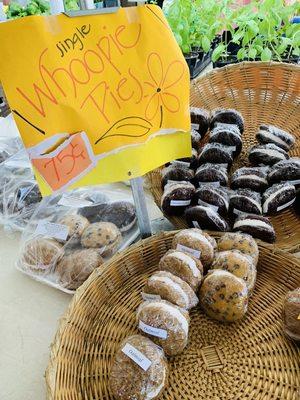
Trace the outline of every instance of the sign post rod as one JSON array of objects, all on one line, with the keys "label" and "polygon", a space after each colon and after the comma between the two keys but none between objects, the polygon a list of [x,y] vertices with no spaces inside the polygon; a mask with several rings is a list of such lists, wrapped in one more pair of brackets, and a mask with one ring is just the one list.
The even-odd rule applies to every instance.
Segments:
[{"label": "sign post rod", "polygon": [[151,236],[152,232],[151,231],[151,225],[148,213],[145,195],[143,187],[143,180],[142,176],[137,178],[134,178],[130,180],[132,192],[137,214],[139,229],[140,229],[141,237],[144,238]]}]

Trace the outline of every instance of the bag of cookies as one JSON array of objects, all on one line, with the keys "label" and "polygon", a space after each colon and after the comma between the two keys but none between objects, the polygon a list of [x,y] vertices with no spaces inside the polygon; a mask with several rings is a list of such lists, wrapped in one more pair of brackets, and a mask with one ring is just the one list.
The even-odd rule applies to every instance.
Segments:
[{"label": "bag of cookies", "polygon": [[113,191],[106,190],[99,186],[77,189],[61,194],[57,194],[44,198],[32,216],[22,236],[21,250],[17,262],[17,268],[21,271],[37,280],[59,289],[68,293],[72,293],[88,278],[90,274],[106,260],[119,251],[125,248],[137,238],[139,233],[134,205],[130,197],[125,195],[123,191]]}]

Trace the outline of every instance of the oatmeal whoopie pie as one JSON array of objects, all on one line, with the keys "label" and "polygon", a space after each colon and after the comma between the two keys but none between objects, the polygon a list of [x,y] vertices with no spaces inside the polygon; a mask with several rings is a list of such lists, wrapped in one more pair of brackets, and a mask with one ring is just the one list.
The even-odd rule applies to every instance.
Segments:
[{"label": "oatmeal whoopie pie", "polygon": [[193,129],[191,131],[191,138],[192,148],[196,149],[198,151],[200,149],[201,143],[201,136],[198,131],[197,131]]},{"label": "oatmeal whoopie pie", "polygon": [[274,214],[287,208],[293,204],[296,198],[296,193],[295,186],[290,184],[287,182],[282,184],[276,184],[272,186],[264,192],[262,200],[263,202],[263,214]]},{"label": "oatmeal whoopie pie", "polygon": [[237,157],[240,153],[242,149],[242,140],[241,135],[239,129],[237,125],[223,124],[217,124],[210,133],[209,139],[209,143],[219,143],[228,146],[236,147],[233,153],[233,158]]},{"label": "oatmeal whoopie pie", "polygon": [[249,189],[239,189],[234,191],[230,194],[229,209],[230,214],[236,215],[240,215],[242,213],[262,214],[261,197],[260,193],[253,191]]},{"label": "oatmeal whoopie pie", "polygon": [[294,146],[295,142],[295,137],[289,133],[285,131],[284,130],[272,125],[260,125],[259,131],[258,132],[256,136],[259,142],[263,144],[272,143],[276,145],[286,151],[288,151]]},{"label": "oatmeal whoopie pie", "polygon": [[168,382],[168,364],[162,349],[145,336],[139,335],[135,335],[126,338],[120,345],[115,355],[110,372],[109,383],[114,400],[131,400],[135,399],[142,400],[148,400],[157,399],[162,393]]},{"label": "oatmeal whoopie pie", "polygon": [[244,132],[244,120],[242,116],[237,110],[231,109],[217,109],[212,112],[212,114],[210,122],[210,128],[213,129],[216,124],[219,123],[232,124],[237,125],[239,129],[241,134]]},{"label": "oatmeal whoopie pie", "polygon": [[188,310],[194,307],[198,304],[198,299],[195,293],[188,283],[183,280],[177,276],[167,271],[158,271],[151,276],[147,281],[143,289],[144,294],[156,295],[162,299],[170,302],[184,309]]},{"label": "oatmeal whoopie pie", "polygon": [[268,186],[267,174],[268,174],[269,167],[243,167],[238,169],[232,174],[231,179],[231,189],[249,189],[254,191],[261,192],[265,190]]},{"label": "oatmeal whoopie pie", "polygon": [[228,250],[238,250],[242,253],[250,256],[253,260],[255,266],[257,265],[259,256],[259,250],[256,242],[254,238],[250,235],[246,233],[240,232],[227,232],[221,236],[218,242],[218,251],[221,252]]},{"label": "oatmeal whoopie pie", "polygon": [[200,152],[199,157],[199,164],[211,163],[220,164],[228,164],[229,168],[232,164],[233,160],[233,154],[235,150],[234,147],[228,146],[218,143],[209,143],[204,146]]},{"label": "oatmeal whoopie pie", "polygon": [[176,163],[172,164],[168,165],[170,166],[164,168],[161,172],[162,178],[162,188],[164,188],[168,182],[169,181],[185,181],[189,182],[193,180],[194,176],[194,172],[191,168],[190,170],[187,165],[183,165],[179,163]]},{"label": "oatmeal whoopie pie", "polygon": [[259,164],[268,165],[272,165],[278,162],[290,158],[287,152],[281,148],[271,143],[263,145],[256,145],[250,148],[248,156],[250,163],[254,165],[261,165]]},{"label": "oatmeal whoopie pie", "polygon": [[207,110],[199,108],[193,107],[191,107],[190,110],[192,129],[198,131],[202,138],[205,135],[209,127],[210,118],[209,113]]},{"label": "oatmeal whoopie pie", "polygon": [[269,219],[260,215],[248,214],[243,214],[238,217],[235,221],[233,227],[233,231],[239,231],[247,233],[254,237],[262,240],[266,242],[271,243],[275,242],[276,236],[274,228]]},{"label": "oatmeal whoopie pie", "polygon": [[279,183],[283,181],[288,181],[293,184],[298,185],[300,184],[300,158],[289,158],[291,159],[281,161],[273,165],[270,169],[268,175],[268,180],[270,184]]},{"label": "oatmeal whoopie pie", "polygon": [[64,225],[68,227],[68,233],[67,240],[71,239],[72,240],[76,240],[80,238],[82,234],[85,229],[89,224],[89,223],[88,219],[80,215],[74,214],[67,214],[58,220],[58,223]]},{"label": "oatmeal whoopie pie", "polygon": [[192,198],[195,192],[195,187],[191,183],[187,182],[174,182],[166,184],[161,200],[161,207],[164,213],[168,215],[180,215],[184,213],[185,208],[191,204]]},{"label": "oatmeal whoopie pie", "polygon": [[225,231],[229,230],[229,226],[226,220],[211,206],[198,205],[187,208],[185,212],[185,216],[188,226],[192,227],[196,227],[201,229],[205,229],[219,231]]},{"label": "oatmeal whoopie pie", "polygon": [[204,183],[204,184],[199,185],[199,187],[196,191],[193,198],[193,205],[210,205],[214,206],[217,212],[221,215],[226,216],[228,211],[229,203],[228,196],[228,192],[224,187]]},{"label": "oatmeal whoopie pie", "polygon": [[245,315],[247,311],[249,293],[246,282],[242,279],[225,270],[217,269],[210,271],[204,280],[199,293],[199,297],[200,303],[203,309],[208,316],[219,321],[228,322],[233,322],[242,319]]},{"label": "oatmeal whoopie pie", "polygon": [[299,319],[300,313],[300,287],[292,291],[288,292],[284,300],[283,309],[283,326],[285,334],[291,339],[296,342],[300,343],[300,317]]},{"label": "oatmeal whoopie pie", "polygon": [[195,175],[195,181],[199,186],[204,183],[212,183],[223,186],[226,186],[228,182],[228,177],[227,168],[224,166],[217,164],[207,163],[202,165],[196,170]]},{"label": "oatmeal whoopie pie", "polygon": [[112,223],[108,222],[99,222],[90,224],[83,232],[81,238],[81,243],[83,247],[88,248],[97,248],[102,256],[110,256],[116,251],[120,244],[122,240],[122,235],[120,231],[117,226]]},{"label": "oatmeal whoopie pie", "polygon": [[164,300],[158,301],[147,301],[142,303],[137,310],[137,320],[139,329],[158,345],[162,347],[167,356],[174,356],[182,353],[188,342],[189,328],[189,323],[190,321],[188,312]]}]

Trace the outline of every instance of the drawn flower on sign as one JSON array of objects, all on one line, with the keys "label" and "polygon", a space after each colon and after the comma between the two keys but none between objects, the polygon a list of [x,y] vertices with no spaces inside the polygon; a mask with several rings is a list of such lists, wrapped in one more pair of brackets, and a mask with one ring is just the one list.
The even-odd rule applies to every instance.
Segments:
[{"label": "drawn flower on sign", "polygon": [[148,72],[151,78],[151,82],[146,80],[145,84],[151,88],[151,94],[146,96],[149,97],[145,112],[145,116],[147,120],[153,120],[160,111],[160,122],[159,126],[161,127],[163,122],[163,109],[165,109],[171,113],[175,113],[179,111],[180,107],[180,99],[170,90],[180,81],[184,74],[184,67],[182,62],[178,60],[171,62],[165,70],[164,68],[162,60],[158,53],[153,52],[148,56],[147,65]]}]

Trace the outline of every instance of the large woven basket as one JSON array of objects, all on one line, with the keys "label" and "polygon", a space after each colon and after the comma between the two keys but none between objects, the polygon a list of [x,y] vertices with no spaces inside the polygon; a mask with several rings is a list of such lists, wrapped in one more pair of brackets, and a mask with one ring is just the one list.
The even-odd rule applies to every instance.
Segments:
[{"label": "large woven basket", "polygon": [[[244,116],[246,129],[243,135],[243,151],[237,162],[233,166],[232,171],[247,164],[247,149],[256,143],[255,136],[260,123],[273,124],[286,130],[296,136],[296,145],[290,153],[293,156],[300,156],[300,66],[290,64],[278,63],[245,62],[214,70],[203,77],[191,83],[191,105],[211,110],[221,107],[228,108],[234,108],[240,111]],[[291,208],[277,216],[271,218],[277,234],[277,246],[288,251],[294,251],[300,248],[300,219]],[[156,203],[160,207],[162,193],[160,169],[149,173],[151,190]],[[179,229],[186,227],[186,223],[184,217],[173,217],[165,216]]]},{"label": "large woven basket", "polygon": [[[169,400],[298,400],[300,387],[300,349],[284,336],[281,319],[283,299],[287,291],[300,285],[300,265],[298,260],[287,253],[278,250],[274,252],[266,245],[261,245],[257,285],[250,301],[249,310],[244,321],[228,325],[208,319],[199,308],[192,310],[191,317],[190,342],[182,355],[170,359],[170,382],[161,399]],[[108,383],[108,379],[113,357],[120,342],[129,335],[136,333],[135,310],[142,300],[140,294],[147,277],[156,270],[159,260],[170,247],[174,231],[154,236],[138,243],[112,259],[103,268],[95,271],[88,280],[77,292],[66,313],[62,319],[51,350],[50,360],[46,374],[48,400],[112,400]]]}]

